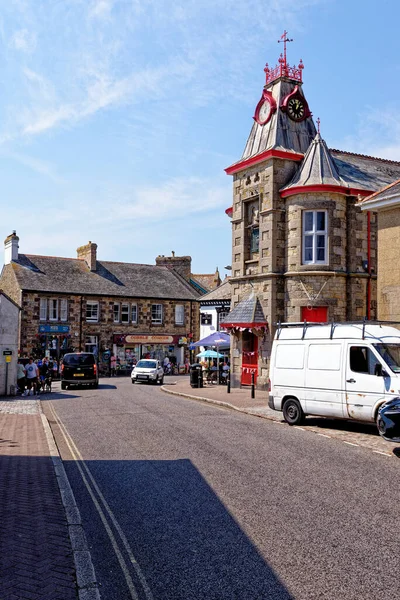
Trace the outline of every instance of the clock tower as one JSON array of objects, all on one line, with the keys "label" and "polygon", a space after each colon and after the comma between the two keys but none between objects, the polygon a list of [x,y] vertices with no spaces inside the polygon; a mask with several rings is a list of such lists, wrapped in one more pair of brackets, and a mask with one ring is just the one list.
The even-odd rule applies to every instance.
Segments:
[{"label": "clock tower", "polygon": [[252,375],[258,387],[264,387],[268,377],[271,326],[276,322],[284,319],[286,244],[285,201],[280,195],[279,190],[289,183],[295,174],[317,132],[308,103],[302,88],[303,64],[301,60],[297,66],[290,66],[287,61],[286,46],[289,41],[286,30],[280,40],[285,46],[275,68],[265,67],[265,81],[260,98],[255,107],[252,127],[242,157],[226,169],[226,173],[233,176],[233,207],[227,211],[232,219],[232,271],[231,284],[233,308],[221,326],[232,333],[232,386],[250,384]]}]

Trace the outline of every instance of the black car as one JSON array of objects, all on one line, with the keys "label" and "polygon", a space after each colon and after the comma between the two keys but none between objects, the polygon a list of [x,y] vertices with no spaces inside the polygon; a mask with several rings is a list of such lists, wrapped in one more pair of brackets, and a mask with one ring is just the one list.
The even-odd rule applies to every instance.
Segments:
[{"label": "black car", "polygon": [[61,389],[65,390],[68,386],[85,384],[90,386],[88,387],[97,388],[98,386],[98,368],[94,354],[82,352],[83,353],[70,353],[64,355],[61,366]]}]

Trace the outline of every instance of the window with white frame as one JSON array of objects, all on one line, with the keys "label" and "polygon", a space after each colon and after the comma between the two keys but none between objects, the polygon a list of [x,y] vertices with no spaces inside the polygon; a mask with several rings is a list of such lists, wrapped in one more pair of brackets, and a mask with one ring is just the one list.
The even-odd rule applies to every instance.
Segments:
[{"label": "window with white frame", "polygon": [[153,324],[162,324],[163,320],[163,312],[162,308],[163,308],[161,304],[154,304],[152,305],[151,314],[151,320]]},{"label": "window with white frame", "polygon": [[40,320],[42,321],[46,321],[47,319],[47,298],[40,298]]},{"label": "window with white frame", "polygon": [[124,323],[129,323],[129,307],[130,309],[129,304],[127,304],[123,303],[121,306],[121,322]]},{"label": "window with white frame", "polygon": [[49,298],[49,320],[52,321],[57,321],[58,319],[58,299],[51,298],[50,300]]},{"label": "window with white frame", "polygon": [[303,264],[327,264],[327,211],[314,210],[316,211],[303,211]]},{"label": "window with white frame", "polygon": [[66,299],[61,299],[60,302],[60,320],[63,322],[68,321],[68,300]]},{"label": "window with white frame", "polygon": [[97,357],[98,351],[98,336],[94,335],[87,335],[89,336],[85,336],[85,352],[89,352],[94,353]]},{"label": "window with white frame", "polygon": [[184,323],[184,305],[180,305],[180,304],[175,306],[175,324],[178,325],[183,325]]},{"label": "window with white frame", "polygon": [[86,321],[89,322],[98,322],[99,318],[99,303],[96,301],[87,301],[86,304]]},{"label": "window with white frame", "polygon": [[138,322],[138,308],[137,304],[132,304],[131,307],[131,322],[135,324],[139,323]]},{"label": "window with white frame", "polygon": [[114,303],[113,308],[113,317],[114,323],[119,323],[120,319],[120,304],[118,303]]}]

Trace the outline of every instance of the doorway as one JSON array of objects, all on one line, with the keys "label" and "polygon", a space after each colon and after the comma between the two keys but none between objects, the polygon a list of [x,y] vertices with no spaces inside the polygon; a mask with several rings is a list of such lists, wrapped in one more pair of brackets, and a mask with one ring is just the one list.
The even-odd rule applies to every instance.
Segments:
[{"label": "doorway", "polygon": [[258,369],[258,337],[246,329],[242,334],[242,362],[241,385],[252,385],[252,374],[254,374],[254,385],[257,381]]}]

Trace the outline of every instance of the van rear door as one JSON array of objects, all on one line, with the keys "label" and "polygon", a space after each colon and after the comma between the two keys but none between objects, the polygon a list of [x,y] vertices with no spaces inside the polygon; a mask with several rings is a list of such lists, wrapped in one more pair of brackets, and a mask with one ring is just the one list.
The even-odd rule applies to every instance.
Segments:
[{"label": "van rear door", "polygon": [[346,394],[346,406],[347,416],[354,419],[365,421],[373,421],[373,416],[372,411],[377,402],[385,397],[385,382],[384,378],[375,374],[375,370],[376,364],[381,364],[378,356],[370,346],[360,343],[349,343],[347,346],[345,376]]}]

